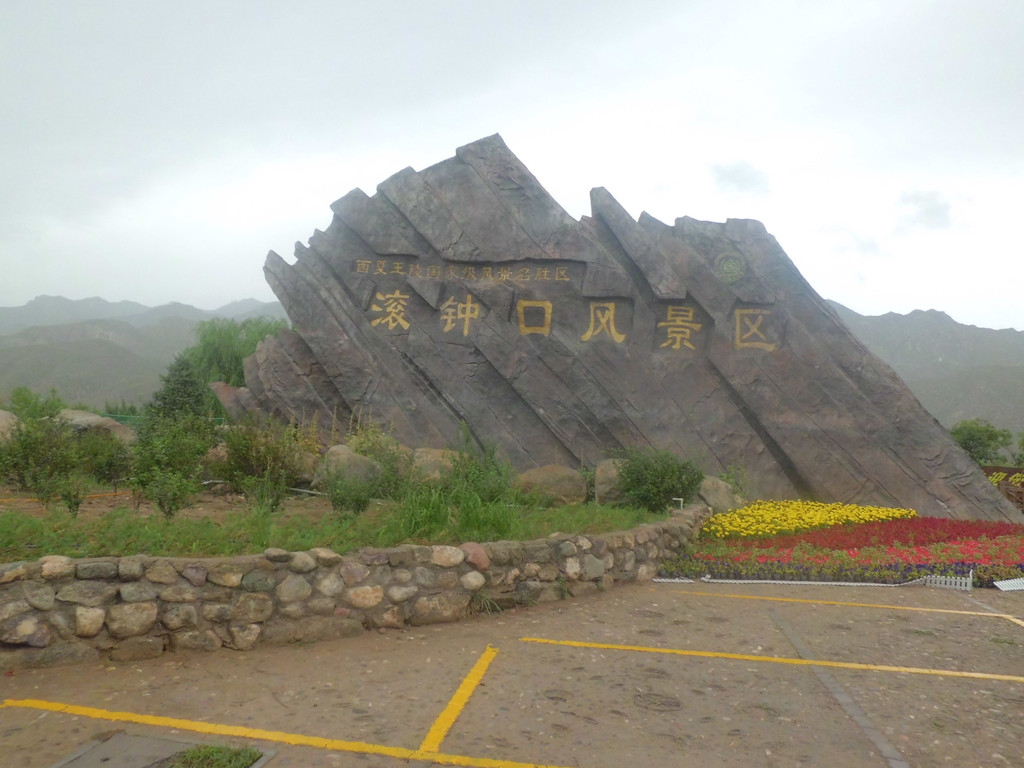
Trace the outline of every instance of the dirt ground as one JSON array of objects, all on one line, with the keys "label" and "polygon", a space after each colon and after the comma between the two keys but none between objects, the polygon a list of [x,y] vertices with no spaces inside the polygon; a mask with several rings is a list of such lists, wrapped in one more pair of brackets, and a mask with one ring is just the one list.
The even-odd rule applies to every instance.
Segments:
[{"label": "dirt ground", "polygon": [[[527,765],[617,767],[634,763],[685,766],[1021,766],[1024,753],[1024,625],[1003,617],[1024,615],[1024,593],[962,592],[927,587],[873,588],[667,583],[619,587],[596,595],[472,618],[457,624],[366,633],[359,638],[311,645],[179,655],[141,662],[16,671],[0,678],[0,762],[7,768],[44,768],[71,754],[97,734],[113,730],[276,749],[271,767],[458,765],[504,768]],[[104,718],[109,711],[184,719],[174,727]],[[91,708],[74,715],[16,703],[32,699]],[[277,731],[284,736],[235,731],[233,735],[195,733],[211,724]],[[289,744],[287,734],[323,738],[320,747]],[[494,658],[475,679],[472,673],[490,652]]]}]

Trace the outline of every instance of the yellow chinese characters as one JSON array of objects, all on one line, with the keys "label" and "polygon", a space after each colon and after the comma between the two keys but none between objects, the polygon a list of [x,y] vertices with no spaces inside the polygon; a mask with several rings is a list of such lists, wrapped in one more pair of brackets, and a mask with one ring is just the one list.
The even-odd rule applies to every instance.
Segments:
[{"label": "yellow chinese characters", "polygon": [[443,329],[445,333],[452,331],[461,321],[463,325],[462,336],[468,336],[471,321],[479,318],[481,309],[480,304],[476,303],[472,294],[466,294],[465,302],[458,302],[453,295],[442,304],[440,316],[444,325]]},{"label": "yellow chinese characters", "polygon": [[517,305],[517,311],[520,335],[537,334],[549,336],[551,331],[553,306],[551,301],[541,300],[518,300]]},{"label": "yellow chinese characters", "polygon": [[619,332],[616,327],[616,302],[590,302],[590,326],[580,340],[586,342],[603,333],[607,334],[617,343],[621,343],[626,339],[626,335]]},{"label": "yellow chinese characters", "polygon": [[778,349],[778,343],[770,338],[768,329],[764,327],[765,320],[771,315],[771,311],[766,309],[735,309],[735,316],[736,324],[734,345],[736,349],[751,348],[757,348],[772,351]]},{"label": "yellow chinese characters", "polygon": [[693,334],[701,330],[703,324],[694,322],[695,316],[694,308],[686,306],[668,306],[667,311],[667,319],[657,324],[658,328],[665,327],[667,338],[660,346],[680,350],[683,345],[692,350],[696,349],[691,340]]},{"label": "yellow chinese characters", "polygon": [[406,317],[407,304],[410,296],[397,290],[387,294],[376,292],[376,302],[371,305],[371,311],[385,313],[371,321],[371,326],[386,325],[392,332],[397,327],[407,330],[411,327]]}]

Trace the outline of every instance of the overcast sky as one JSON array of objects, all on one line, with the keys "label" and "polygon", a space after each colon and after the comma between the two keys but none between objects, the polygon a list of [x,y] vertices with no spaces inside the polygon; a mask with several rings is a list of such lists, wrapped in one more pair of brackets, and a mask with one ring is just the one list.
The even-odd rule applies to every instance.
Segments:
[{"label": "overcast sky", "polygon": [[1024,12],[1021,0],[734,2],[726,0],[546,0],[494,3],[477,0],[223,2],[2,0],[0,15],[0,306],[20,306],[39,294],[135,300],[152,306],[176,300],[210,309],[244,297],[272,300],[261,270],[268,249],[291,258],[295,244],[331,223],[330,203],[357,186],[372,194],[377,184],[405,166],[421,169],[453,155],[456,147],[497,132],[573,217],[589,214],[589,189],[604,185],[633,216],[761,219],[818,293],[865,315],[938,308],[964,324],[1024,330],[1019,210],[1024,198]]}]

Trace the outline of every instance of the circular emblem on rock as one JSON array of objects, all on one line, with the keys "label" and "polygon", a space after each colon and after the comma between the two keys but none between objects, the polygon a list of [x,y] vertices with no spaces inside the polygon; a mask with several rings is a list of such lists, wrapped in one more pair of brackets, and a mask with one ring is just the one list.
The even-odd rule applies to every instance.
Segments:
[{"label": "circular emblem on rock", "polygon": [[732,283],[738,281],[746,274],[747,266],[745,259],[740,255],[736,253],[725,252],[718,255],[715,260],[714,265],[714,271],[716,275],[726,283]]}]

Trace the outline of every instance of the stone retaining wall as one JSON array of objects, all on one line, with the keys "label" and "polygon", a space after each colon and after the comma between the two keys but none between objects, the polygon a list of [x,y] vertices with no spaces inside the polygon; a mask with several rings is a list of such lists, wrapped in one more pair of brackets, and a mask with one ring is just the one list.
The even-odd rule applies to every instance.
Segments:
[{"label": "stone retaining wall", "polygon": [[472,613],[580,596],[622,584],[653,579],[662,560],[677,554],[711,510],[701,504],[676,511],[670,520],[619,533],[553,537],[525,542],[466,543],[460,546],[402,546],[390,549],[367,549],[343,556],[325,548],[296,552],[268,548],[262,555],[202,559],[141,556],[81,559],[52,555],[34,561],[0,565],[0,670],[106,659],[121,661],[155,658],[166,651],[250,650],[258,645],[317,641],[358,635],[365,630],[457,621]]}]

